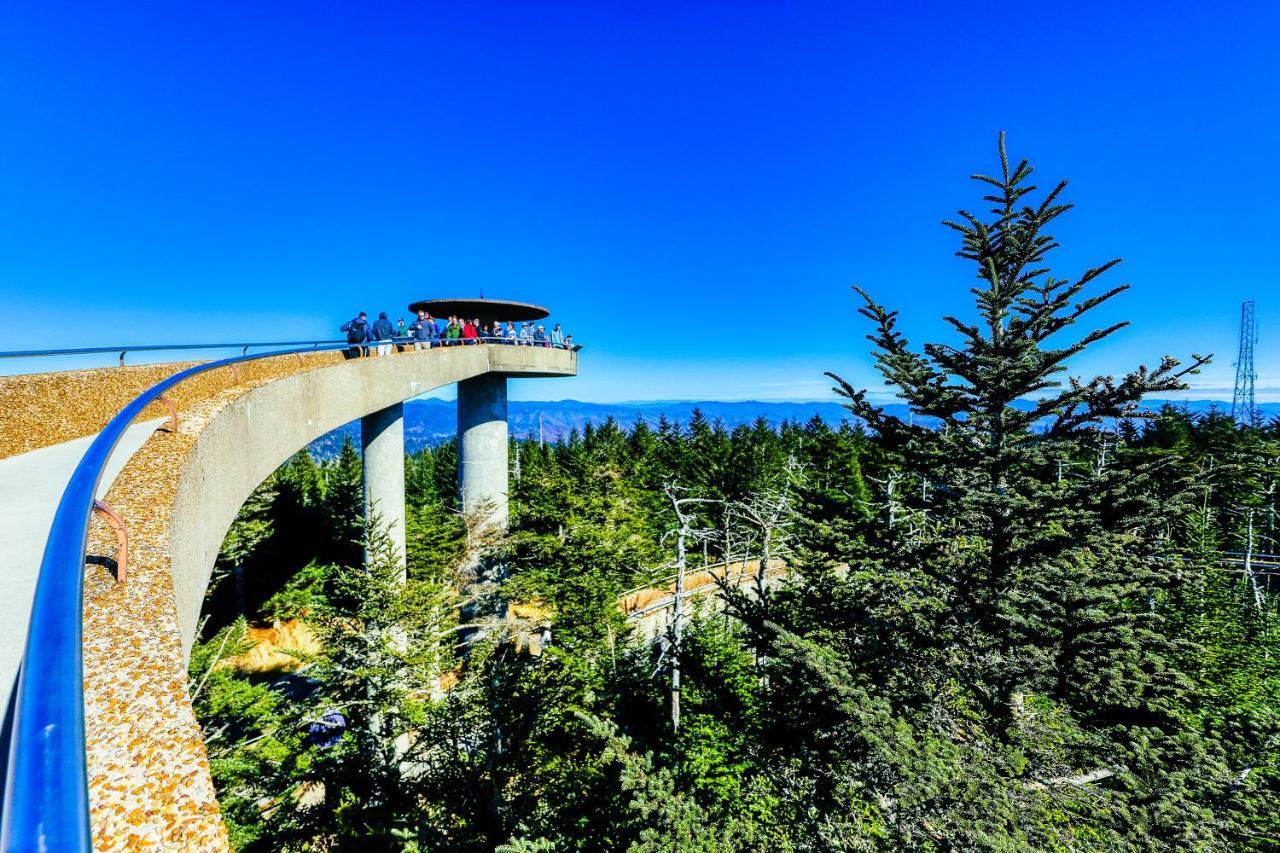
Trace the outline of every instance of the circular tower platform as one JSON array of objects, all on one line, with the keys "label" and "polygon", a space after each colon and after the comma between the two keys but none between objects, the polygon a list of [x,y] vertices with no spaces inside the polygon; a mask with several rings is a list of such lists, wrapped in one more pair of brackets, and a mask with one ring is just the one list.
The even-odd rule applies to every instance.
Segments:
[{"label": "circular tower platform", "polygon": [[549,310],[544,307],[522,302],[477,298],[455,298],[423,300],[412,303],[407,307],[414,312],[424,310],[433,317],[457,316],[467,320],[478,319],[484,324],[491,324],[495,322],[525,322],[543,319],[549,315]]}]

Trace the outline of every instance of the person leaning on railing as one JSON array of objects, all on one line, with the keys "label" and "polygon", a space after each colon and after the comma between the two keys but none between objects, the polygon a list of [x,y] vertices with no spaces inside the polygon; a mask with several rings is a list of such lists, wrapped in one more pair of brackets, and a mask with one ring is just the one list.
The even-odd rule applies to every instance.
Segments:
[{"label": "person leaning on railing", "polygon": [[560,324],[557,323],[554,327],[550,335],[550,341],[552,346],[556,348],[564,348],[565,338]]}]

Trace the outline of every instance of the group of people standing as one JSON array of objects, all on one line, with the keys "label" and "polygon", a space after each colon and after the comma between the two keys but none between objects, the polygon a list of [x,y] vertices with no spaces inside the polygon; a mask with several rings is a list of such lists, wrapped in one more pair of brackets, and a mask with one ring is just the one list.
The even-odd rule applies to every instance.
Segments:
[{"label": "group of people standing", "polygon": [[572,335],[565,335],[559,323],[548,333],[544,326],[530,322],[508,323],[495,322],[491,325],[476,319],[469,320],[454,316],[438,321],[425,311],[420,310],[412,324],[407,324],[402,317],[394,327],[385,312],[380,313],[378,319],[371,323],[364,311],[340,327],[351,347],[347,352],[348,359],[372,354],[379,356],[390,356],[393,346],[400,352],[411,346],[415,350],[443,346],[491,343],[576,349]]}]

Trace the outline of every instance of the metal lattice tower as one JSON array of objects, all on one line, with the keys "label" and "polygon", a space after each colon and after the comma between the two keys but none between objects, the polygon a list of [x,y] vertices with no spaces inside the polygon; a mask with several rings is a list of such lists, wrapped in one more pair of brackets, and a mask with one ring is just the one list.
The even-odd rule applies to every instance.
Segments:
[{"label": "metal lattice tower", "polygon": [[1255,426],[1261,426],[1261,413],[1256,405],[1255,396],[1256,374],[1254,360],[1254,349],[1258,335],[1256,321],[1255,301],[1249,300],[1242,303],[1238,354],[1232,408],[1232,417],[1239,423]]}]

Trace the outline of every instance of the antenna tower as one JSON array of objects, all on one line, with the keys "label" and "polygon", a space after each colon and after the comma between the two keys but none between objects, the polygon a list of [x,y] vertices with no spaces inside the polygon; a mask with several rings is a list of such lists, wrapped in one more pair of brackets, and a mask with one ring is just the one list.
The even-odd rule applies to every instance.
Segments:
[{"label": "antenna tower", "polygon": [[1255,301],[1249,300],[1242,303],[1238,358],[1236,362],[1236,373],[1232,406],[1232,417],[1236,422],[1256,427],[1261,425],[1261,413],[1256,405],[1255,396],[1256,374],[1254,360],[1254,349],[1258,335],[1256,321]]}]

